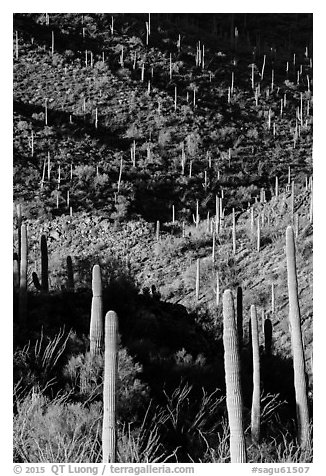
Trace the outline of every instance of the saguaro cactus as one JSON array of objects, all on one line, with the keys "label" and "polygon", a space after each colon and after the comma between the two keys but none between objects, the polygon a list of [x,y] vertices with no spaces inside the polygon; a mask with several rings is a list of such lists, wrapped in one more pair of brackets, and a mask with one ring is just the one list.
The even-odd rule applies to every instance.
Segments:
[{"label": "saguaro cactus", "polygon": [[16,210],[17,214],[17,223],[18,241],[18,260],[20,263],[21,245],[21,235],[22,217],[22,209],[21,204],[17,204]]},{"label": "saguaro cactus", "polygon": [[216,305],[218,308],[220,300],[219,297],[220,299],[220,295],[219,278],[219,273],[220,272],[216,271]]},{"label": "saguaro cactus", "polygon": [[258,443],[260,436],[260,368],[259,347],[259,343],[258,326],[256,309],[255,305],[251,305],[251,329],[252,345],[253,367],[253,393],[252,397],[251,418],[251,434],[253,442]]},{"label": "saguaro cactus", "polygon": [[17,291],[19,288],[19,261],[18,254],[16,253],[14,253],[13,258],[13,286],[15,291]]},{"label": "saguaro cactus", "polygon": [[261,240],[260,222],[260,215],[258,215],[257,222],[257,251],[260,252]]},{"label": "saguaro cactus", "polygon": [[268,318],[266,318],[264,322],[264,337],[265,349],[265,353],[266,355],[270,355],[271,354],[272,344],[272,321]]},{"label": "saguaro cactus", "polygon": [[99,265],[94,265],[92,272],[92,292],[93,294],[91,310],[90,333],[90,350],[91,356],[101,352],[103,343],[103,312],[102,293],[102,289],[101,270]]},{"label": "saguaro cactus", "polygon": [[291,332],[291,340],[293,359],[295,393],[297,414],[298,434],[298,440],[301,447],[305,447],[309,441],[309,419],[305,373],[304,351],[302,338],[300,318],[300,312],[298,296],[298,288],[296,268],[294,232],[292,227],[288,226],[286,232],[286,245],[287,267],[289,302],[289,317]]},{"label": "saguaro cactus", "polygon": [[236,252],[236,228],[235,215],[235,211],[233,207],[232,212],[232,236],[233,250],[233,254],[237,253]]},{"label": "saguaro cactus", "polygon": [[226,290],[223,295],[223,333],[224,355],[225,374],[226,386],[226,399],[230,431],[230,451],[231,463],[245,463],[247,459],[245,441],[243,429],[243,420],[242,395],[240,377],[240,361],[237,332],[234,308],[233,299],[231,290]]},{"label": "saguaro cactus", "polygon": [[243,342],[243,294],[241,286],[237,287],[237,322],[236,320],[237,326],[238,340],[239,346],[239,350],[241,350]]},{"label": "saguaro cactus", "polygon": [[27,313],[27,265],[28,253],[27,232],[27,228],[25,224],[21,224],[21,239],[20,262],[20,276],[19,299],[19,320],[21,325],[25,325],[26,321]]},{"label": "saguaro cactus", "polygon": [[42,234],[41,239],[41,280],[42,290],[47,292],[49,290],[48,279],[48,252],[47,247],[46,236]]},{"label": "saguaro cactus", "polygon": [[200,281],[200,260],[198,257],[196,265],[196,301],[200,300],[199,299]]},{"label": "saguaro cactus", "polygon": [[109,462],[114,464],[116,461],[116,386],[118,359],[118,321],[117,314],[113,311],[109,311],[105,317],[105,350],[104,373],[103,404],[103,418],[102,443],[103,463]]},{"label": "saguaro cactus", "polygon": [[66,262],[67,264],[67,288],[70,290],[74,290],[74,278],[73,269],[72,260],[71,256],[67,256]]},{"label": "saguaro cactus", "polygon": [[156,241],[158,242],[160,238],[160,222],[161,221],[157,220],[156,225]]}]

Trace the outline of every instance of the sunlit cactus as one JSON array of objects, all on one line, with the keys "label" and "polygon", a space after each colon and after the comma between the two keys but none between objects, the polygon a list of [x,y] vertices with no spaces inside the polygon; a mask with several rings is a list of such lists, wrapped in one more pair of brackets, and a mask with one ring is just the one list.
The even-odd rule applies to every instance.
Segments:
[{"label": "sunlit cactus", "polygon": [[239,350],[241,351],[242,346],[243,342],[243,294],[242,289],[239,285],[237,288],[237,318],[236,316],[237,322],[237,330],[238,336]]},{"label": "sunlit cactus", "polygon": [[19,296],[19,321],[21,325],[25,325],[27,316],[27,277],[28,255],[27,228],[25,224],[21,224],[21,239],[20,262],[20,273]]},{"label": "sunlit cactus", "polygon": [[104,371],[103,404],[103,416],[102,439],[102,447],[103,463],[109,462],[114,464],[116,461],[116,402],[117,380],[118,354],[118,319],[117,314],[113,311],[109,311],[105,317],[105,348]]},{"label": "sunlit cactus", "polygon": [[294,233],[292,226],[288,226],[286,232],[286,246],[287,268],[289,303],[289,317],[291,333],[291,341],[293,360],[295,394],[297,415],[298,433],[298,440],[301,447],[306,447],[309,442],[309,416],[307,400],[307,394],[305,374],[305,367],[304,352],[301,328],[300,310],[299,306],[297,277],[296,266]]},{"label": "sunlit cactus", "polygon": [[240,375],[240,360],[236,322],[234,308],[233,298],[231,290],[226,290],[223,295],[223,333],[224,355],[225,374],[226,386],[226,399],[229,423],[230,431],[230,453],[231,463],[245,463],[247,460],[243,424],[243,408]]},{"label": "sunlit cactus", "polygon": [[251,419],[251,436],[253,442],[258,443],[260,438],[260,367],[259,344],[259,338],[257,316],[256,309],[255,305],[251,305],[251,338],[252,346],[253,368],[253,392],[252,396]]},{"label": "sunlit cactus", "polygon": [[92,272],[92,293],[93,293],[91,310],[90,333],[90,350],[91,356],[101,352],[103,344],[103,312],[102,293],[102,289],[101,270],[99,265],[94,265]]}]

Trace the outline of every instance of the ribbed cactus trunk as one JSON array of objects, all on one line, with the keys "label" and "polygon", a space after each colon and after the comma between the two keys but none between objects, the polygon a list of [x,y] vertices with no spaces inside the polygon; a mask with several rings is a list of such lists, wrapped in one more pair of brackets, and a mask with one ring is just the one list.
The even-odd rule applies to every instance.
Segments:
[{"label": "ribbed cactus trunk", "polygon": [[238,337],[239,351],[241,351],[243,343],[243,294],[241,286],[237,287],[237,329]]},{"label": "ribbed cactus trunk", "polygon": [[105,350],[104,373],[103,402],[104,409],[103,410],[102,446],[103,459],[103,463],[109,462],[112,463],[116,463],[116,387],[118,359],[118,319],[116,313],[113,311],[109,311],[105,317]]},{"label": "ribbed cactus trunk", "polygon": [[66,262],[67,264],[67,288],[70,290],[74,290],[74,277],[72,260],[71,256],[67,256]]},{"label": "ribbed cactus trunk", "polygon": [[260,438],[260,367],[259,344],[259,338],[257,316],[256,309],[255,305],[251,305],[251,327],[252,345],[253,367],[253,392],[252,396],[251,419],[251,434],[253,442],[258,443]]},{"label": "ribbed cactus trunk", "polygon": [[92,293],[93,293],[91,310],[90,333],[90,350],[91,356],[101,352],[103,344],[103,312],[102,293],[102,289],[101,270],[99,265],[94,265],[92,272]]},{"label": "ribbed cactus trunk", "polygon": [[49,288],[48,279],[48,254],[46,236],[42,234],[41,239],[41,280],[42,290],[48,292]]},{"label": "ribbed cactus trunk", "polygon": [[231,290],[226,290],[223,295],[223,333],[224,355],[225,374],[226,386],[226,399],[230,431],[230,451],[231,463],[245,463],[247,460],[244,434],[243,427],[243,410],[241,385],[240,376],[240,359],[238,345],[238,340],[237,331],[234,308],[233,298]]},{"label": "ribbed cactus trunk", "polygon": [[289,302],[289,317],[291,333],[291,340],[293,359],[295,393],[297,414],[298,434],[298,440],[301,447],[305,447],[309,441],[309,419],[305,373],[305,369],[304,352],[301,329],[299,301],[298,298],[298,288],[296,268],[294,232],[292,227],[288,226],[286,232],[286,245],[287,267]]},{"label": "ribbed cactus trunk", "polygon": [[27,228],[24,223],[21,227],[21,238],[20,261],[20,273],[19,296],[19,321],[21,325],[26,325],[27,309],[27,269],[28,251],[27,232]]}]

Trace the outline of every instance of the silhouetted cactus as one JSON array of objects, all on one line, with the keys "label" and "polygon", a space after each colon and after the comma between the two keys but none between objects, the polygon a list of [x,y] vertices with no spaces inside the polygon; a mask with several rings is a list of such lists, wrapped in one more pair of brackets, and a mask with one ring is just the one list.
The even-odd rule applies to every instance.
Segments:
[{"label": "silhouetted cactus", "polygon": [[272,344],[272,323],[270,319],[268,318],[264,320],[264,337],[265,353],[266,355],[270,355],[271,354]]},{"label": "silhouetted cactus", "polygon": [[13,258],[13,286],[15,291],[19,290],[19,267],[19,258],[17,253],[14,253]]},{"label": "silhouetted cactus", "polygon": [[92,272],[92,292],[93,294],[91,310],[90,333],[90,350],[91,356],[101,352],[103,344],[103,312],[102,293],[102,289],[101,270],[99,265],[94,265]]},{"label": "silhouetted cactus", "polygon": [[42,234],[41,239],[41,276],[42,290],[48,292],[49,288],[48,281],[48,254],[46,236]]},{"label": "silhouetted cactus", "polygon": [[252,397],[251,418],[251,436],[253,442],[258,443],[260,438],[260,368],[259,345],[259,338],[257,316],[256,309],[255,305],[251,305],[251,335],[252,345],[253,367],[253,393]]},{"label": "silhouetted cactus", "polygon": [[103,463],[109,462],[114,464],[116,461],[116,396],[118,357],[118,319],[116,313],[113,311],[109,311],[105,317],[105,348],[104,371],[103,404],[103,418],[102,443]]},{"label": "silhouetted cactus", "polygon": [[20,276],[19,299],[19,321],[21,325],[26,325],[27,309],[27,277],[28,255],[27,228],[25,224],[21,224],[21,239],[20,262]]},{"label": "silhouetted cactus", "polygon": [[240,376],[240,361],[237,332],[234,308],[233,299],[231,290],[226,290],[223,295],[223,333],[224,355],[226,390],[226,399],[230,431],[230,451],[231,463],[246,463],[246,450],[243,426],[243,410],[241,385]]},{"label": "silhouetted cactus", "polygon": [[21,235],[22,217],[22,209],[21,204],[17,204],[16,210],[17,214],[17,225],[18,243],[18,261],[20,264],[21,254]]},{"label": "silhouetted cactus", "polygon": [[305,367],[304,352],[301,329],[299,301],[298,298],[298,288],[296,268],[294,232],[292,227],[288,226],[286,232],[286,245],[287,267],[289,302],[289,317],[291,333],[291,340],[293,359],[295,393],[297,414],[298,432],[298,440],[301,447],[306,447],[309,441],[309,419],[305,373]]},{"label": "silhouetted cactus", "polygon": [[37,290],[41,290],[41,285],[40,283],[36,272],[33,272],[32,275],[32,280],[34,285]]},{"label": "silhouetted cactus", "polygon": [[73,269],[72,260],[71,256],[67,256],[66,262],[67,264],[67,288],[70,290],[74,290],[74,276]]}]

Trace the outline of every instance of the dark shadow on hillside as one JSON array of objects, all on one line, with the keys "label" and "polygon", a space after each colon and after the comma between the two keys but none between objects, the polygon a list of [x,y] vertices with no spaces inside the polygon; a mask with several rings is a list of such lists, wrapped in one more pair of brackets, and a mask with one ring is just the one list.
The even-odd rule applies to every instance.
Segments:
[{"label": "dark shadow on hillside", "polygon": [[[47,114],[48,116],[48,125],[53,128],[58,135],[63,137],[68,136],[72,136],[75,138],[83,138],[86,134],[93,138],[101,141],[102,143],[119,150],[127,150],[130,146],[131,141],[123,138],[114,133],[104,126],[99,124],[97,128],[95,128],[94,122],[91,118],[90,114],[85,114],[85,117],[72,115],[72,123],[70,123],[70,119],[71,113],[48,108]],[[32,123],[36,126],[43,127],[44,125],[44,121],[32,118],[32,114],[37,114],[44,113],[44,106],[37,105],[33,105],[14,100],[13,106],[13,110]]]}]

